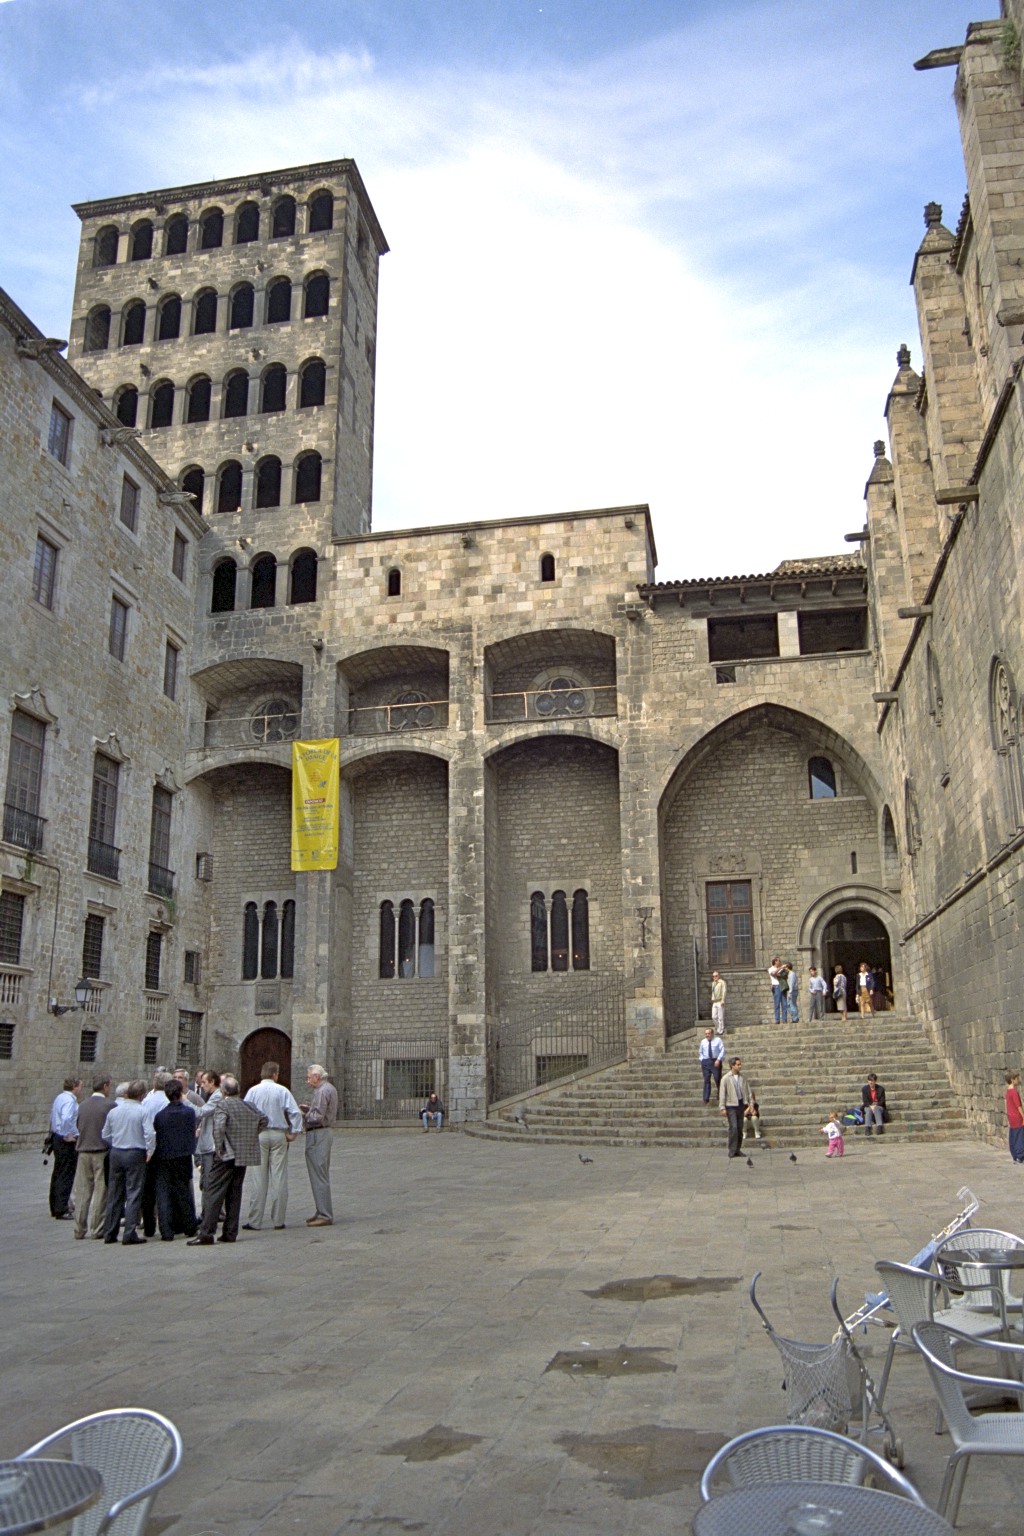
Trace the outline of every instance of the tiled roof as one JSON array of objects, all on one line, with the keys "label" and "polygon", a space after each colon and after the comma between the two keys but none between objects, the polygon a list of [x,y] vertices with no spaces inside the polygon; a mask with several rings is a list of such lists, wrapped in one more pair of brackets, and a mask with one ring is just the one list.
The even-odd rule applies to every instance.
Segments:
[{"label": "tiled roof", "polygon": [[643,586],[640,590],[649,592],[670,591],[757,582],[769,582],[780,579],[796,579],[818,576],[865,575],[865,565],[858,559],[843,554],[814,558],[784,560],[773,570],[768,572],[698,578],[676,581],[659,582]]}]

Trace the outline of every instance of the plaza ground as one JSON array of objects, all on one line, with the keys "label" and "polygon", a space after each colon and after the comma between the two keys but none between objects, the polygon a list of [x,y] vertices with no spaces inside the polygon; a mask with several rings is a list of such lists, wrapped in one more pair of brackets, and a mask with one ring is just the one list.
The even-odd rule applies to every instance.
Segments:
[{"label": "plaza ground", "polygon": [[[172,1417],[185,1439],[183,1471],[158,1499],[149,1531],[202,1536],[420,1532],[464,1536],[639,1532],[677,1536],[690,1527],[700,1473],[713,1449],[738,1431],[786,1419],[779,1361],[746,1297],[751,1273],[763,1270],[758,1294],[778,1330],[801,1339],[826,1341],[834,1331],[827,1294],[836,1273],[846,1313],[873,1287],[876,1258],[908,1259],[956,1211],[960,1186],[969,1185],[983,1202],[975,1223],[1024,1230],[1023,1175],[1003,1150],[972,1141],[921,1146],[855,1141],[842,1162],[825,1161],[822,1145],[728,1162],[725,1151],[589,1148],[589,1165],[572,1149],[494,1144],[453,1133],[347,1131],[337,1134],[332,1167],[336,1225],[308,1230],[312,1205],[299,1141],[291,1149],[288,1229],[241,1234],[235,1247],[149,1243],[145,1251],[72,1240],[72,1226],[47,1216],[47,1176],[38,1153],[15,1151],[0,1158],[6,1237],[0,1256],[5,1316],[0,1456],[14,1454],[64,1421],[111,1405],[146,1405]],[[932,1397],[922,1365],[898,1354],[887,1405],[906,1446],[908,1473],[934,1503],[950,1441],[934,1436]],[[958,1527],[969,1536],[1020,1529],[1024,1460],[972,1466]],[[660,1276],[726,1283],[658,1296],[659,1285],[594,1296],[606,1285]],[[876,1377],[887,1336],[875,1329],[869,1338]],[[598,1370],[571,1354],[609,1350]]]}]

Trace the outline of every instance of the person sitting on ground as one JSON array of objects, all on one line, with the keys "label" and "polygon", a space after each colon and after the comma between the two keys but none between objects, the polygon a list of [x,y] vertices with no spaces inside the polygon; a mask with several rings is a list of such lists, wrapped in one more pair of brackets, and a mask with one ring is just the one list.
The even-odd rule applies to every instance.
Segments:
[{"label": "person sitting on ground", "polygon": [[876,1073],[868,1073],[868,1078],[862,1089],[862,1103],[867,1136],[872,1135],[873,1125],[877,1125],[879,1135],[884,1134],[886,1103],[885,1088],[878,1082]]},{"label": "person sitting on ground", "polygon": [[431,1092],[420,1112],[420,1116],[424,1131],[428,1133],[430,1128],[429,1121],[433,1119],[439,1133],[442,1128],[444,1113],[444,1107],[436,1092]]}]

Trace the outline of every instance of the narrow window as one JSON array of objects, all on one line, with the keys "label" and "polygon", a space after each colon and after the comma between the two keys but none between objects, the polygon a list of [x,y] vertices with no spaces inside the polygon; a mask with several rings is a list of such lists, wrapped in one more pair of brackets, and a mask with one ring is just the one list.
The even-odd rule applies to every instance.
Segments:
[{"label": "narrow window", "polygon": [[171,215],[165,224],[164,239],[164,247],[165,255],[176,255],[186,253],[188,238],[188,217],[184,214]]},{"label": "narrow window", "polygon": [[247,374],[240,369],[229,374],[224,382],[222,409],[222,415],[225,419],[230,418],[244,417],[248,410],[248,402],[249,380]]},{"label": "narrow window", "polygon": [[190,381],[187,387],[186,420],[187,424],[209,422],[211,409],[212,385],[209,376],[201,375]]},{"label": "narrow window", "polygon": [[285,406],[287,379],[287,371],[283,364],[273,364],[265,371],[261,383],[261,400],[260,407],[261,413],[284,412]]},{"label": "narrow window", "polygon": [[223,212],[216,208],[207,211],[200,217],[199,226],[200,231],[199,246],[200,250],[216,249],[221,247],[223,242]]},{"label": "narrow window", "polygon": [[84,351],[89,352],[106,351],[109,345],[111,321],[111,312],[108,306],[102,305],[92,310],[86,320],[84,343]]},{"label": "narrow window", "polygon": [[187,561],[188,541],[179,531],[175,530],[173,538],[172,551],[172,573],[180,582],[185,580]]},{"label": "narrow window", "polygon": [[194,508],[200,514],[203,508],[205,477],[204,471],[199,466],[194,466],[187,469],[181,479],[181,489],[192,497]]},{"label": "narrow window", "polygon": [[256,473],[256,488],[255,507],[260,508],[271,508],[280,506],[282,469],[280,459],[275,456],[268,456],[259,463]]},{"label": "narrow window", "polygon": [[114,412],[119,422],[125,426],[134,427],[137,421],[139,396],[137,388],[132,385],[124,385],[117,392],[114,402]]},{"label": "narrow window", "polygon": [[182,306],[180,297],[176,295],[170,295],[161,302],[158,312],[157,339],[162,340],[178,339],[180,335]]},{"label": "narrow window", "polygon": [[222,465],[218,479],[218,488],[217,511],[223,513],[239,511],[241,507],[242,477],[242,467],[240,463],[232,460]]},{"label": "narrow window", "polygon": [[427,897],[420,903],[418,957],[418,975],[422,978],[435,976],[434,915],[434,902]]},{"label": "narrow window", "polygon": [[83,1028],[80,1032],[79,1063],[95,1063],[97,1056],[98,1031],[90,1028]]},{"label": "narrow window", "polygon": [[102,754],[97,753],[94,759],[89,828],[88,853],[88,869],[115,881],[118,877],[120,851],[114,844],[116,826],[120,767],[118,763]]},{"label": "narrow window", "polygon": [[127,529],[133,533],[137,532],[140,489],[135,482],[125,475],[122,480],[119,514],[120,521]]},{"label": "narrow window", "polygon": [[546,553],[541,556],[540,567],[540,580],[543,582],[553,582],[555,579],[555,560],[553,554]]},{"label": "narrow window", "polygon": [[249,328],[253,325],[254,317],[254,289],[251,283],[243,283],[236,288],[231,297],[229,316],[229,329],[233,330]]},{"label": "narrow window", "polygon": [[108,650],[110,655],[119,661],[123,661],[126,653],[129,609],[128,605],[114,595],[111,600],[108,640]]},{"label": "narrow window", "polygon": [[579,889],[574,892],[572,904],[572,958],[573,970],[590,970],[589,915],[589,903],[587,890]]},{"label": "narrow window", "polygon": [[409,898],[400,903],[398,923],[398,978],[412,978],[415,974],[415,951],[416,925],[414,904]]},{"label": "narrow window", "polygon": [[538,890],[531,894],[530,904],[531,971],[536,972],[546,972],[548,968],[548,933],[546,903],[544,894]]},{"label": "narrow window", "polygon": [[304,318],[322,317],[327,315],[329,307],[330,283],[327,274],[319,273],[306,278],[304,288]]},{"label": "narrow window", "polygon": [[43,764],[46,726],[41,722],[17,708],[13,713],[5,795],[3,831],[4,841],[33,852],[42,848],[44,823],[40,815]]},{"label": "narrow window", "polygon": [[300,375],[299,408],[315,407],[324,404],[326,387],[326,365],[321,358],[312,358],[303,365]]},{"label": "narrow window", "polygon": [[183,954],[183,980],[186,985],[198,985],[201,980],[201,954],[200,950],[186,949]]},{"label": "narrow window", "polygon": [[102,976],[102,961],[105,920],[102,915],[88,914],[85,918],[82,953],[82,973],[88,980],[99,980]]},{"label": "narrow window", "polygon": [[272,238],[280,238],[295,235],[296,207],[294,198],[289,195],[285,195],[278,199],[273,208],[272,219]]},{"label": "narrow window", "polygon": [[21,959],[25,898],[19,894],[5,890],[0,893],[0,964],[20,965]]},{"label": "narrow window", "polygon": [[752,887],[749,881],[707,882],[706,889],[706,906],[708,930],[708,954],[710,963],[714,968],[726,965],[751,965],[753,960],[752,921]]},{"label": "narrow window", "polygon": [[162,933],[154,930],[149,932],[146,939],[144,973],[144,986],[147,991],[159,991],[162,954]]},{"label": "narrow window", "polygon": [[308,233],[314,233],[330,231],[333,227],[333,219],[334,201],[332,193],[326,189],[313,194],[309,201],[308,208]]},{"label": "narrow window", "polygon": [[295,900],[287,900],[282,904],[280,938],[281,945],[280,974],[283,979],[291,979],[294,974],[295,920]]},{"label": "narrow window", "polygon": [[213,569],[211,609],[211,613],[234,612],[236,595],[237,567],[232,559],[225,559],[218,562]]},{"label": "narrow window", "polygon": [[14,1056],[15,1023],[8,1021],[0,1022],[0,1059],[11,1060]]},{"label": "narrow window", "polygon": [[143,1037],[143,1061],[145,1066],[156,1066],[159,1054],[159,1036],[148,1034]]},{"label": "narrow window", "polygon": [[569,969],[569,920],[567,899],[565,891],[557,890],[552,894],[550,921],[551,951],[551,968],[553,972],[563,972]]},{"label": "narrow window", "polygon": [[41,535],[37,535],[33,574],[33,595],[36,601],[46,608],[53,610],[54,604],[58,555],[58,548]]},{"label": "narrow window", "polygon": [[394,908],[391,901],[386,900],[380,905],[379,924],[379,978],[384,979],[391,979],[395,977],[396,968],[395,931],[395,921]]},{"label": "narrow window", "polygon": [[193,300],[193,334],[198,335],[214,333],[216,329],[217,313],[217,293],[211,289],[198,291]]},{"label": "narrow window", "polygon": [[830,760],[822,756],[814,756],[808,761],[809,791],[811,799],[832,799],[836,797],[836,779],[834,767]]},{"label": "narrow window", "polygon": [[240,205],[236,212],[234,241],[236,245],[255,242],[259,239],[259,231],[260,217],[258,204],[252,202],[247,202]]},{"label": "narrow window", "polygon": [[163,694],[171,700],[176,699],[178,670],[179,650],[169,639],[165,644],[165,649],[163,683]]},{"label": "narrow window", "polygon": [[150,427],[154,429],[172,426],[175,391],[173,383],[167,380],[162,380],[153,386],[150,392]]},{"label": "narrow window", "polygon": [[148,891],[168,899],[173,895],[173,872],[170,868],[171,832],[173,797],[164,787],[155,785],[152,793]]},{"label": "narrow window", "polygon": [[262,921],[261,942],[261,957],[260,974],[263,979],[274,979],[278,973],[278,916],[276,902],[270,901],[265,904]]},{"label": "narrow window", "polygon": [[281,323],[289,321],[291,317],[291,308],[292,286],[290,279],[283,277],[275,280],[268,286],[266,306],[266,323]]},{"label": "narrow window", "polygon": [[276,561],[274,555],[266,554],[261,556],[253,563],[251,575],[251,585],[250,608],[254,609],[271,608],[275,606],[276,594]]},{"label": "narrow window", "polygon": [[146,312],[146,306],[142,300],[134,300],[127,303],[122,311],[122,335],[121,342],[122,346],[130,346],[141,345],[144,339]]},{"label": "narrow window", "polygon": [[116,264],[118,252],[119,234],[118,229],[114,226],[103,226],[96,234],[94,238],[94,246],[93,263],[94,267],[104,267]]},{"label": "narrow window", "polygon": [[315,550],[304,549],[297,552],[292,559],[290,577],[290,595],[289,600],[293,605],[316,602],[317,590],[318,559]]},{"label": "narrow window", "polygon": [[295,476],[295,499],[296,504],[318,502],[321,494],[321,455],[315,451],[304,455],[297,461]]},{"label": "narrow window", "polygon": [[401,595],[401,572],[397,568],[393,568],[387,572],[387,597],[397,597]]},{"label": "narrow window", "polygon": [[147,260],[152,256],[153,244],[153,225],[151,220],[146,219],[138,222],[131,230],[129,246],[129,261]]},{"label": "narrow window", "polygon": [[259,956],[259,923],[256,902],[249,902],[244,907],[242,975],[242,980],[252,980],[257,977]]},{"label": "narrow window", "polygon": [[67,466],[69,461],[72,424],[72,417],[56,402],[52,402],[48,438],[48,452],[62,465]]}]

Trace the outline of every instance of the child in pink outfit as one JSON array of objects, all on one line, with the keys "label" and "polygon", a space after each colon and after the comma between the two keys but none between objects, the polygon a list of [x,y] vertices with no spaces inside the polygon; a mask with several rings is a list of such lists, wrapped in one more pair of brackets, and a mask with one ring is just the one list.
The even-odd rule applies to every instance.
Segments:
[{"label": "child in pink outfit", "polygon": [[844,1144],[838,1109],[831,1113],[828,1121],[821,1129],[828,1139],[828,1146],[825,1156],[830,1157],[835,1156],[842,1157],[844,1152]]}]

